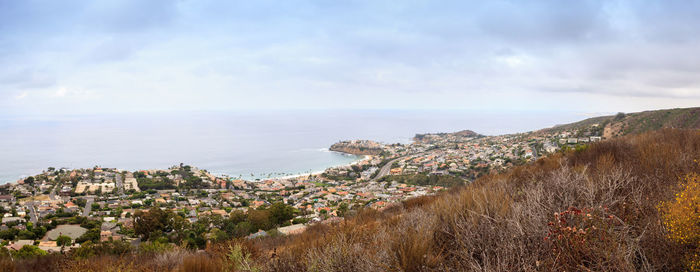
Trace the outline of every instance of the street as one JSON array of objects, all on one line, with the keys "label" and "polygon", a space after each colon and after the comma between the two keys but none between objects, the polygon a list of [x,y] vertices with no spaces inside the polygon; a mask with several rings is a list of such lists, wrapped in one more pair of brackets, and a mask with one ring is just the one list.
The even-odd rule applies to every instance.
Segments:
[{"label": "street", "polygon": [[84,211],[82,216],[87,217],[88,217],[91,211],[92,205],[94,201],[94,198],[90,197],[85,198],[87,199],[85,206]]}]

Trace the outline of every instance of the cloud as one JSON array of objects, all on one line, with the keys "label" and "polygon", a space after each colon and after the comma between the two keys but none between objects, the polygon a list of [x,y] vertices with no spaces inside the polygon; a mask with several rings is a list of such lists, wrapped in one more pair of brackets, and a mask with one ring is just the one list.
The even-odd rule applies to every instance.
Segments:
[{"label": "cloud", "polygon": [[26,98],[28,96],[28,92],[24,91],[26,92],[22,92],[16,95],[15,98],[16,99],[18,100]]},{"label": "cloud", "polygon": [[64,87],[59,88],[55,93],[54,96],[59,97],[65,97],[68,92],[66,88]]},{"label": "cloud", "polygon": [[46,69],[28,68],[27,67],[18,69],[16,68],[6,67],[7,69],[0,69],[4,75],[0,75],[0,86],[4,85],[21,90],[26,89],[36,89],[49,87],[57,84],[55,79]]},{"label": "cloud", "polygon": [[[463,1],[363,1],[337,2],[293,1],[133,1],[60,2],[0,1],[0,91],[9,94],[0,98],[0,106],[26,112],[19,102],[42,101],[46,111],[69,112],[78,108],[83,111],[176,110],[295,107],[358,108],[444,108],[521,107],[525,109],[572,108],[570,101],[577,101],[574,109],[584,111],[621,111],[617,107],[667,106],[699,103],[700,37],[698,30],[700,5],[682,2],[580,1],[571,2],[551,1],[528,2],[499,0],[479,2]],[[70,107],[79,99],[90,99],[90,106]],[[12,98],[27,91],[26,100]]]}]

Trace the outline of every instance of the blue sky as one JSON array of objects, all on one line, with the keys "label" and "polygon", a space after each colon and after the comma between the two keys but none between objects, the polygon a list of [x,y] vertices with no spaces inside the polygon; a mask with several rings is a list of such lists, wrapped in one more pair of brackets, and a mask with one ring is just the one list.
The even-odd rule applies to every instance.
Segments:
[{"label": "blue sky", "polygon": [[256,109],[445,109],[600,112],[634,111],[700,105],[700,2],[688,1],[336,1],[155,1],[20,1],[0,0],[0,114],[15,116],[42,116],[84,114]]}]

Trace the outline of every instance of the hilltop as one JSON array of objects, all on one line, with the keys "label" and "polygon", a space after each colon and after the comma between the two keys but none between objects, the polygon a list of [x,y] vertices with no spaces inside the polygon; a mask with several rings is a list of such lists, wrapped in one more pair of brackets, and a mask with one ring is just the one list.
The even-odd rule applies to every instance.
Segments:
[{"label": "hilltop", "polygon": [[473,138],[480,137],[484,136],[482,135],[470,130],[463,130],[461,131],[449,133],[434,133],[416,134],[413,138],[414,141],[419,142],[428,142],[432,140],[432,139],[439,138],[447,136],[451,136],[461,138]]},{"label": "hilltop", "polygon": [[636,134],[656,130],[663,128],[677,128],[696,129],[700,128],[700,106],[693,108],[682,108],[658,110],[647,111],[632,113],[619,113],[615,115],[604,116],[589,118],[581,121],[563,125],[559,125],[554,127],[537,131],[539,133],[548,133],[560,131],[571,130],[591,131],[594,132],[599,131],[604,138],[610,138],[632,134]]},{"label": "hilltop", "polygon": [[383,145],[379,143],[373,141],[367,140],[351,140],[347,141],[343,141],[332,144],[329,150],[333,151],[340,152],[357,155],[380,155],[383,151]]}]

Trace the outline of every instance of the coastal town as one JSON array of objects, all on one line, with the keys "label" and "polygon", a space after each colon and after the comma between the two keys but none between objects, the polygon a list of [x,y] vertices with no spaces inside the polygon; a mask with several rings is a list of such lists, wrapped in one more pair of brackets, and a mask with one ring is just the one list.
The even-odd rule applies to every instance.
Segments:
[{"label": "coastal town", "polygon": [[329,150],[365,156],[360,160],[349,165],[330,168],[321,173],[261,180],[244,180],[213,174],[204,169],[182,164],[165,169],[131,171],[97,166],[85,169],[48,168],[39,174],[0,186],[0,237],[3,249],[12,252],[31,249],[47,252],[64,252],[101,243],[124,243],[133,246],[174,244],[191,248],[202,248],[210,241],[232,238],[250,238],[274,235],[290,235],[302,232],[312,224],[333,224],[361,209],[384,209],[400,206],[403,201],[415,197],[434,194],[450,187],[467,184],[480,176],[536,160],[540,156],[602,140],[602,130],[597,123],[585,128],[563,130],[559,129],[495,136],[484,136],[468,130],[452,133],[417,134],[411,144],[388,144],[365,140],[344,141],[334,144]]}]

